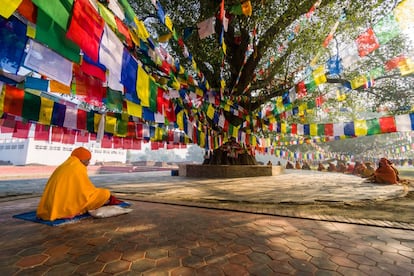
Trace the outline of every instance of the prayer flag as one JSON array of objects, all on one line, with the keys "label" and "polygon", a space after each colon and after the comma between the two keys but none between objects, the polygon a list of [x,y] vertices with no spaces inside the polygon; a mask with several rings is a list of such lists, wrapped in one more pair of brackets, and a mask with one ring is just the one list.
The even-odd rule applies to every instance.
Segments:
[{"label": "prayer flag", "polygon": [[55,19],[58,20],[58,18],[48,16],[42,9],[38,9],[38,13],[36,25],[36,32],[35,39],[45,45],[52,49],[62,56],[76,63],[80,63],[80,50],[79,46],[72,41],[66,38],[66,30],[59,26]]},{"label": "prayer flag", "polygon": [[338,122],[340,123],[334,123],[334,125],[333,132],[334,136],[340,137],[344,135],[344,123],[342,122]]},{"label": "prayer flag", "polygon": [[41,98],[37,95],[35,95],[29,92],[25,92],[24,96],[22,112],[22,118],[27,119],[25,120],[33,121],[37,122],[39,120],[39,116],[41,103]]},{"label": "prayer flag", "polygon": [[124,47],[121,41],[117,37],[115,33],[105,23],[103,34],[101,40],[99,51],[99,63],[104,65],[108,70],[107,85],[112,89],[119,91],[123,91],[123,87],[121,83],[122,62],[123,58],[123,53]]},{"label": "prayer flag", "polygon": [[380,45],[384,45],[385,44],[395,37],[399,35],[400,31],[400,29],[396,20],[393,14],[389,14],[384,17],[376,24],[373,26],[373,30],[375,34],[378,39]]},{"label": "prayer flag", "polygon": [[27,42],[26,31],[28,27],[14,16],[7,20],[1,17],[0,18],[0,43],[1,47],[0,56],[0,69],[15,75],[18,71],[23,57]]},{"label": "prayer flag", "polygon": [[15,126],[14,133],[13,131],[12,137],[15,138],[27,139],[28,137],[31,125],[31,123],[27,123],[19,121],[16,121]]},{"label": "prayer flag", "polygon": [[368,129],[366,120],[355,120],[354,123],[355,132],[355,136],[366,136],[368,132]]},{"label": "prayer flag", "polygon": [[355,131],[354,122],[345,122],[344,125],[344,134],[345,136],[354,137],[355,135]]},{"label": "prayer flag", "polygon": [[356,42],[358,46],[358,52],[360,57],[363,57],[369,54],[375,50],[380,46],[374,32],[372,28],[370,28],[365,32],[361,34],[360,34],[356,40]]},{"label": "prayer flag", "polygon": [[34,140],[41,141],[49,141],[49,138],[50,126],[48,125],[37,124],[35,125]]},{"label": "prayer flag", "polygon": [[66,110],[66,105],[55,102],[54,103],[52,114],[51,123],[53,125],[62,127],[64,122]]},{"label": "prayer flag", "polygon": [[21,116],[23,107],[24,94],[25,94],[24,90],[18,88],[13,86],[7,85],[5,85],[5,92],[4,101],[3,112],[13,114],[11,115]]},{"label": "prayer flag", "polygon": [[325,124],[324,125],[324,135],[327,136],[334,136],[334,133],[333,124],[329,123]]},{"label": "prayer flag", "polygon": [[61,0],[57,1],[41,0],[31,0],[38,8],[38,10],[41,10],[56,22],[60,28],[66,31],[67,29],[69,18],[72,12],[73,0]]},{"label": "prayer flag", "polygon": [[412,58],[407,58],[405,59],[399,63],[399,66],[400,72],[402,76],[406,76],[414,73],[414,62],[410,59]]},{"label": "prayer flag", "polygon": [[9,18],[18,7],[21,4],[22,0],[1,0],[0,3],[0,15],[5,18]]},{"label": "prayer flag", "polygon": [[136,87],[138,70],[138,63],[126,49],[124,49],[124,51],[122,61],[121,82],[124,86],[125,89],[126,99],[135,103],[140,103],[140,100],[138,99]]},{"label": "prayer flag", "polygon": [[87,112],[85,110],[79,109],[78,108],[77,115],[77,129],[82,130],[86,130],[87,128]]},{"label": "prayer flag", "polygon": [[55,52],[41,44],[33,40],[30,40],[30,45],[29,50],[24,62],[24,65],[32,70],[48,77],[54,80],[56,80],[68,86],[69,86],[72,80],[72,62],[64,58]]},{"label": "prayer flag", "polygon": [[396,130],[399,132],[406,131],[410,131],[414,130],[414,113],[410,113],[410,114],[397,115],[395,116]]},{"label": "prayer flag", "polygon": [[378,119],[376,118],[374,118],[366,121],[367,131],[367,135],[373,135],[380,134],[381,132],[381,131]]},{"label": "prayer flag", "polygon": [[215,19],[215,17],[211,17],[197,24],[199,36],[201,40],[215,33],[214,25]]},{"label": "prayer flag", "polygon": [[17,10],[18,10],[19,14],[20,14],[25,18],[32,23],[36,24],[36,20],[37,8],[36,8],[31,0],[23,0]]},{"label": "prayer flag", "polygon": [[71,129],[76,129],[77,127],[77,116],[78,110],[74,107],[67,105],[66,107],[64,119],[63,127]]},{"label": "prayer flag", "polygon": [[52,127],[51,137],[51,141],[54,142],[61,142],[62,140],[63,132],[63,128],[55,126]]},{"label": "prayer flag", "polygon": [[77,0],[74,5],[72,12],[72,16],[69,28],[67,32],[67,37],[76,43],[94,62],[98,62],[99,47],[101,39],[104,29],[104,21],[102,18],[88,0]]},{"label": "prayer flag", "polygon": [[44,97],[41,97],[41,103],[39,115],[38,123],[48,125],[52,124],[51,123],[52,115],[53,111],[54,101]]},{"label": "prayer flag", "polygon": [[414,23],[414,16],[413,18],[414,10],[414,1],[412,0],[405,0],[400,3],[397,6],[393,11],[395,18],[399,24],[401,30],[406,30],[412,28],[412,27]]},{"label": "prayer flag", "polygon": [[62,139],[61,143],[65,144],[69,144],[73,145],[75,143],[76,135],[76,131],[72,129],[63,128]]},{"label": "prayer flag", "polygon": [[141,105],[144,107],[149,107],[150,105],[150,99],[149,101],[150,95],[150,91],[149,87],[150,83],[150,77],[141,66],[138,66],[136,89],[138,96],[139,100],[141,101]]},{"label": "prayer flag", "polygon": [[323,83],[326,83],[327,79],[325,73],[325,66],[322,65],[315,69],[312,73],[315,83],[317,86]]},{"label": "prayer flag", "polygon": [[382,133],[387,133],[396,132],[396,128],[395,119],[394,117],[382,117],[378,119],[380,120],[379,121],[381,132]]},{"label": "prayer flag", "polygon": [[126,101],[127,107],[127,112],[132,116],[134,116],[138,118],[142,118],[142,112],[143,114],[142,106],[130,101]]},{"label": "prayer flag", "polygon": [[340,51],[340,56],[342,65],[346,68],[352,68],[357,63],[360,58],[360,57],[358,53],[358,49],[357,45],[355,41],[353,41],[348,44],[345,45]]},{"label": "prayer flag", "polygon": [[367,81],[366,76],[362,75],[361,75],[359,76],[358,76],[351,80],[351,88],[354,90],[366,84]]}]

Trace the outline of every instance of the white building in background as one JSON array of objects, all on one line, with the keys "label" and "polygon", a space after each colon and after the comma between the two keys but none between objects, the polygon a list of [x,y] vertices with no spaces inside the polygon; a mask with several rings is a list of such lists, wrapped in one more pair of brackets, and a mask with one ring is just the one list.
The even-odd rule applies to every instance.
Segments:
[{"label": "white building in background", "polygon": [[71,153],[71,151],[77,147],[82,146],[90,150],[92,154],[91,165],[95,164],[99,162],[113,162],[126,163],[127,159],[127,150],[121,149],[117,149],[101,148],[98,143],[89,143],[65,144],[54,142],[39,141],[32,138],[23,139],[19,139],[8,137],[3,134],[0,134],[0,162],[8,162],[14,165],[43,164],[41,165],[59,165],[69,157]]}]

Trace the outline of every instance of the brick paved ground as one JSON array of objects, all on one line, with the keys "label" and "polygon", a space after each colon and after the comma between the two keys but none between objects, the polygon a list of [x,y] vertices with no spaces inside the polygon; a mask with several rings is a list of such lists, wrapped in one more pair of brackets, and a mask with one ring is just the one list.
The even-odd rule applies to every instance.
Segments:
[{"label": "brick paved ground", "polygon": [[133,213],[106,219],[87,219],[75,224],[52,227],[11,218],[14,214],[34,209],[39,199],[35,197],[21,200],[1,202],[0,227],[0,275],[201,275],[383,275],[414,275],[414,231],[334,222],[327,222],[230,211],[133,201]]}]

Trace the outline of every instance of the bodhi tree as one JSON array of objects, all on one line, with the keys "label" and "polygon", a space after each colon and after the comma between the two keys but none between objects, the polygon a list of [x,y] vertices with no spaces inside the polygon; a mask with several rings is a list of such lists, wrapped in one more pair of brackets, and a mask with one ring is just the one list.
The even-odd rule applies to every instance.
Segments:
[{"label": "bodhi tree", "polygon": [[[129,0],[131,6],[150,32],[151,36],[200,84],[204,93],[204,100],[214,104],[214,113],[224,117],[226,122],[240,130],[262,136],[272,135],[272,129],[267,126],[270,122],[307,123],[352,119],[365,119],[385,112],[396,114],[409,110],[413,104],[413,66],[410,57],[412,49],[404,28],[405,19],[403,10],[412,5],[411,1],[382,1],[378,0],[354,1],[321,0],[315,1],[285,1],[261,0],[253,1],[225,0],[199,1],[194,0],[176,1],[145,1]],[[243,149],[237,141],[238,137],[233,137],[230,142],[215,150],[208,162],[216,164],[234,164],[255,163],[254,157],[245,157]],[[207,112],[196,113],[197,119],[218,133],[229,133],[228,126]],[[172,76],[159,71],[156,66],[147,63],[148,68],[154,67],[152,73],[168,80]],[[399,8],[399,13],[393,12]]]}]

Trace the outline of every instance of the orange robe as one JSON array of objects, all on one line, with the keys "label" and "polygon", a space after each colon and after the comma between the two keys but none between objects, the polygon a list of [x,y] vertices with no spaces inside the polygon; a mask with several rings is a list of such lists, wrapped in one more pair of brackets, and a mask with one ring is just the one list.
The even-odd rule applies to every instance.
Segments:
[{"label": "orange robe", "polygon": [[374,174],[374,180],[376,183],[387,184],[398,184],[397,175],[394,170],[390,165],[386,164],[387,165],[382,165],[381,167],[377,168]]},{"label": "orange robe", "polygon": [[55,170],[49,179],[45,187],[44,191],[37,209],[37,217],[46,220],[53,220],[61,218],[68,218],[85,213],[89,210],[97,209],[106,203],[110,196],[110,191],[106,189],[96,188],[90,180],[87,174],[87,167],[81,163],[77,157],[71,156]]}]

